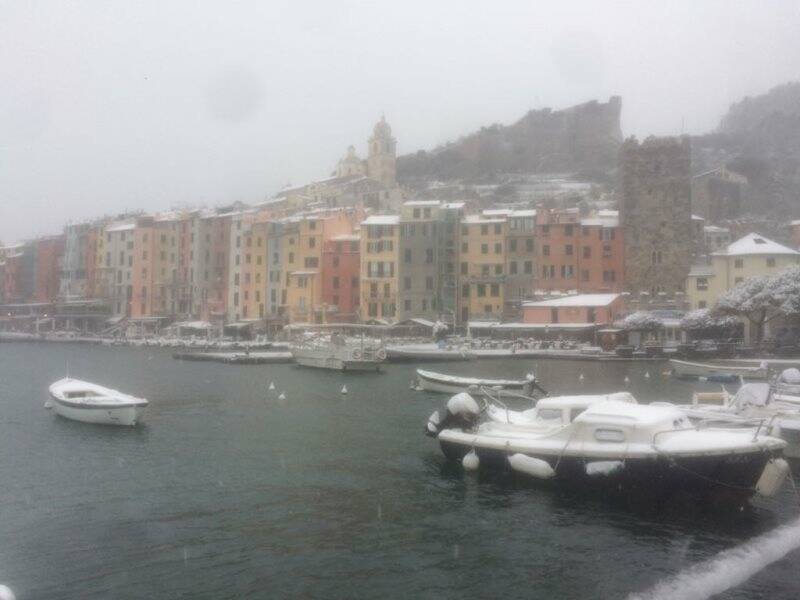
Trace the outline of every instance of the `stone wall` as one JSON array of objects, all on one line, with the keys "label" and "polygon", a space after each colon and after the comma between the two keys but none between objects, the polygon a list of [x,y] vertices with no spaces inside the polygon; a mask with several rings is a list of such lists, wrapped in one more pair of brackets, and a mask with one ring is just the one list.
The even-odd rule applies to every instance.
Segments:
[{"label": "stone wall", "polygon": [[645,291],[655,294],[661,292],[672,293],[683,290],[691,262],[692,246],[690,157],[691,151],[689,138],[659,138],[651,137],[640,143],[634,138],[627,139],[620,149],[618,192],[619,196],[620,221],[625,231],[624,257],[626,289],[634,292]]}]

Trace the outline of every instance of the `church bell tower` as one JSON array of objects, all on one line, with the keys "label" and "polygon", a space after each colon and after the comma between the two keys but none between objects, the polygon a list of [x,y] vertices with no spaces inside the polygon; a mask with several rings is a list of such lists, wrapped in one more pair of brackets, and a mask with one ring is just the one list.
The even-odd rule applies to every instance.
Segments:
[{"label": "church bell tower", "polygon": [[396,185],[396,140],[392,137],[391,128],[383,115],[381,119],[374,127],[373,134],[368,141],[369,148],[368,152],[367,165],[368,176],[382,183],[387,186],[392,187]]}]

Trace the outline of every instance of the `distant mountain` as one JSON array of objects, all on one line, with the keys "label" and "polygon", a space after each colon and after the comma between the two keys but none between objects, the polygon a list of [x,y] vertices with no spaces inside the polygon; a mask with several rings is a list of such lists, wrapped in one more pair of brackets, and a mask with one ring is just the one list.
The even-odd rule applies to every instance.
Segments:
[{"label": "distant mountain", "polygon": [[800,217],[800,81],[778,86],[760,96],[748,97],[731,105],[716,131],[693,139],[693,160],[695,172],[725,164],[730,168],[745,175],[750,182],[746,206],[749,212],[770,214],[775,217]]},{"label": "distant mountain", "polygon": [[398,180],[411,185],[416,181],[447,180],[457,179],[478,181],[499,173],[581,173],[586,176],[604,177],[616,167],[618,150],[622,140],[620,124],[621,98],[614,95],[606,104],[594,101],[557,111],[546,109],[530,111],[517,122],[506,126],[498,124],[483,128],[456,141],[428,152],[421,150],[417,153],[398,157]]}]

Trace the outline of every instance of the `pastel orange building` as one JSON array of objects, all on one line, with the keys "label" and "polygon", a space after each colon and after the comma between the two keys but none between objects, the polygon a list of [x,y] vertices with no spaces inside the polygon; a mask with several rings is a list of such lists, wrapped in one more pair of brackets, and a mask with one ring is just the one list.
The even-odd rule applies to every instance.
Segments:
[{"label": "pastel orange building", "polygon": [[623,310],[623,297],[619,294],[587,294],[571,296],[536,302],[528,302],[522,304],[523,323],[557,325],[580,325],[595,324],[599,325],[612,323]]},{"label": "pastel orange building", "polygon": [[360,269],[360,236],[356,234],[343,234],[334,237],[324,243],[322,259],[322,302],[329,309],[328,318],[332,320],[353,322],[357,320],[359,305]]}]

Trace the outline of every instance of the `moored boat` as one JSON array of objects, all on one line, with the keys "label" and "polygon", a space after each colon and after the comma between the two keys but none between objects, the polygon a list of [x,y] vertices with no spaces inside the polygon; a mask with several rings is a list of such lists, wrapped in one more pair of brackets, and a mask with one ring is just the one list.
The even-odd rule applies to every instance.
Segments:
[{"label": "moored boat", "polygon": [[419,344],[395,346],[387,346],[386,351],[387,359],[391,362],[411,361],[442,362],[474,360],[478,357],[472,350],[466,347],[452,346],[451,347],[445,346],[441,347],[436,344]]},{"label": "moored boat", "polygon": [[701,363],[670,359],[670,365],[674,375],[678,377],[695,378],[703,378],[713,381],[732,381],[741,377],[745,379],[766,380],[769,373],[767,365],[749,366],[730,364],[723,364]]},{"label": "moored boat", "polygon": [[350,343],[342,336],[335,334],[325,338],[315,338],[291,345],[290,350],[295,361],[300,365],[310,367],[344,371],[377,371],[386,358],[386,352],[383,347],[369,343]]},{"label": "moored boat", "polygon": [[417,380],[419,389],[429,391],[453,394],[469,390],[473,393],[482,394],[484,388],[489,388],[498,395],[531,396],[535,390],[546,393],[539,385],[534,375],[529,373],[524,379],[519,380],[497,379],[486,379],[445,374],[421,369],[417,369]]},{"label": "moored boat", "polygon": [[50,384],[49,391],[54,412],[65,418],[89,423],[132,426],[136,425],[148,404],[147,400],[129,395],[100,385],[72,378],[65,378]]},{"label": "moored boat", "polygon": [[437,437],[443,452],[448,459],[459,460],[468,469],[489,468],[513,471],[537,479],[617,490],[666,491],[676,490],[706,492],[720,489],[745,499],[756,492],[770,496],[777,491],[788,473],[788,466],[781,456],[785,442],[753,429],[694,428],[685,413],[675,407],[646,405],[611,400],[593,403],[568,423],[556,422],[551,428],[493,421],[478,422],[481,410],[477,402],[465,393],[447,411],[454,417],[440,429],[437,423],[428,423],[428,434]]}]

